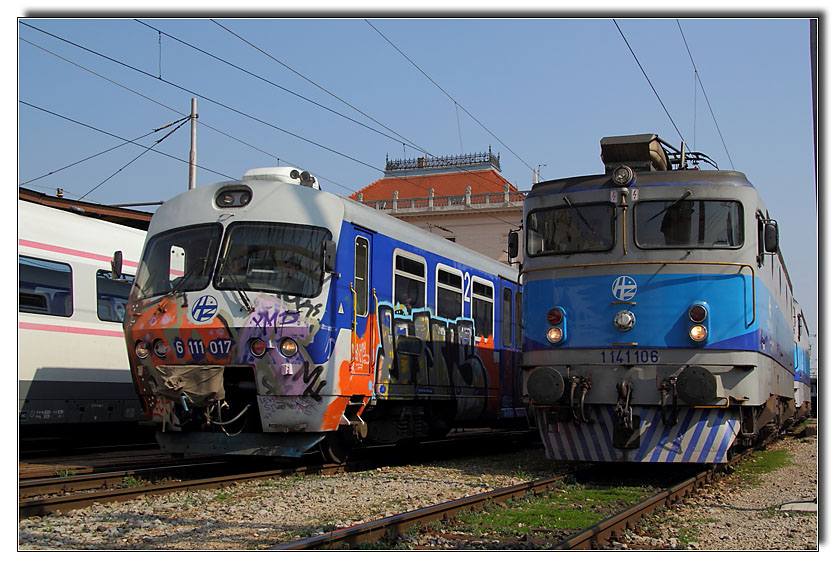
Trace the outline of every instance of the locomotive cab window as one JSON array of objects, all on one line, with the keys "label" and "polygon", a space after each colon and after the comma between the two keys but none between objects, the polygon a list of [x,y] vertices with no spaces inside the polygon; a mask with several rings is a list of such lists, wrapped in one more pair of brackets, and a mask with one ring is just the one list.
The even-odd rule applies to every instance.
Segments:
[{"label": "locomotive cab window", "polygon": [[529,213],[526,226],[526,247],[530,256],[608,251],[614,246],[615,206],[610,203],[575,204],[564,197],[566,204],[558,207],[535,210]]},{"label": "locomotive cab window", "polygon": [[23,312],[68,317],[73,314],[72,281],[72,270],[68,264],[28,257],[19,256],[19,311]]},{"label": "locomotive cab window", "polygon": [[471,303],[472,317],[474,321],[474,331],[477,336],[481,336],[487,338],[493,336],[493,325],[494,321],[493,314],[493,285],[486,281],[477,280],[475,276],[472,282]]},{"label": "locomotive cab window", "polygon": [[426,273],[426,264],[423,258],[399,250],[395,255],[394,286],[394,301],[398,312],[410,315],[413,309],[425,307]]},{"label": "locomotive cab window", "polygon": [[454,320],[462,316],[462,310],[463,290],[462,286],[463,280],[461,272],[451,268],[439,266],[437,270],[436,285],[436,312],[437,316],[450,320]]},{"label": "locomotive cab window", "polygon": [[634,210],[635,236],[637,245],[642,248],[714,248],[725,249],[742,247],[743,241],[743,207],[738,201],[708,200],[693,200],[675,199],[662,201],[644,201],[637,203]]}]

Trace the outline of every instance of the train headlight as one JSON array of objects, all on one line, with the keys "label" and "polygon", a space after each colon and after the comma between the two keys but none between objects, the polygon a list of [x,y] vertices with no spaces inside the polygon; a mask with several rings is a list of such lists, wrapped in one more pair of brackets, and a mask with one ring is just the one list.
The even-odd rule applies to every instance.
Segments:
[{"label": "train headlight", "polygon": [[165,358],[168,352],[168,347],[165,341],[161,339],[157,339],[153,344],[153,351],[155,355],[159,358]]},{"label": "train headlight", "polygon": [[701,304],[693,304],[688,311],[688,315],[692,322],[697,323],[701,323],[705,321],[707,317],[707,310],[705,305]]},{"label": "train headlight", "polygon": [[136,342],[135,347],[135,352],[138,357],[142,359],[147,358],[149,354],[148,344],[141,340]]},{"label": "train headlight", "polygon": [[267,347],[267,343],[263,340],[259,338],[253,338],[249,343],[249,349],[252,354],[257,357],[262,357],[266,353]]},{"label": "train headlight", "polygon": [[286,357],[293,357],[298,351],[298,347],[295,341],[291,338],[286,338],[281,341],[279,348],[281,353]]},{"label": "train headlight", "polygon": [[546,317],[548,322],[552,325],[556,326],[561,324],[564,318],[563,311],[558,308],[551,308],[547,313]]},{"label": "train headlight", "polygon": [[707,337],[708,332],[706,327],[701,324],[696,324],[689,329],[689,335],[692,340],[696,342],[703,342]]},{"label": "train headlight", "polygon": [[558,327],[552,327],[547,331],[546,336],[549,342],[553,344],[559,343],[563,338],[563,330]]},{"label": "train headlight", "polygon": [[635,316],[630,310],[624,310],[617,313],[614,318],[614,325],[618,330],[623,331],[629,331],[634,327],[635,323]]},{"label": "train headlight", "polygon": [[632,169],[625,165],[621,165],[613,171],[611,178],[614,183],[619,186],[627,186],[633,182],[635,175]]}]

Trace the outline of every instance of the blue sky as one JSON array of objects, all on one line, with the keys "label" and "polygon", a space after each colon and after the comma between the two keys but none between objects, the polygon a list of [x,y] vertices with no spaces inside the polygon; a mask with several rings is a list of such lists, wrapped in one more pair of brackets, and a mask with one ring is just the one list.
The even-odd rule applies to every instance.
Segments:
[{"label": "blue sky", "polygon": [[[345,195],[382,178],[385,159],[491,151],[500,153],[502,174],[524,191],[530,188],[534,168],[545,179],[602,172],[599,141],[604,136],[650,132],[711,156],[722,168],[743,171],[760,191],[772,216],[779,220],[783,255],[813,335],[817,333],[818,234],[814,174],[814,149],[809,26],[808,18],[617,18],[538,18],[468,18],[465,12],[452,19],[410,18],[352,18],[192,19],[22,19],[18,21],[18,184],[53,195],[58,187],[70,198],[113,204],[161,201],[187,190],[190,128],[185,124],[154,146],[172,127],[149,133],[189,114],[190,98],[198,99],[198,185],[241,176],[247,169],[280,164],[301,167],[317,174],[324,189]],[[139,138],[138,142],[159,152],[124,142]]]}]

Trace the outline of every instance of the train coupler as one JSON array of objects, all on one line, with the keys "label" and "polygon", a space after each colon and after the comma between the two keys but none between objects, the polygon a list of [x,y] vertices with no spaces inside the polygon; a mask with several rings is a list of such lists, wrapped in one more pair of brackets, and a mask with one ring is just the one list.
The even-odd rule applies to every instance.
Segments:
[{"label": "train coupler", "polygon": [[588,392],[591,388],[591,379],[576,375],[572,375],[570,379],[570,385],[569,400],[571,408],[572,418],[576,424],[585,423],[591,424],[595,421],[588,417],[585,408],[585,399]]},{"label": "train coupler", "polygon": [[[672,376],[664,380],[658,388],[661,394],[660,411],[663,423],[668,426],[675,425],[678,421],[677,416],[678,412],[677,397],[677,385],[678,375],[682,370],[680,369]],[[670,396],[670,402],[667,400]]]},{"label": "train coupler", "polygon": [[613,436],[613,447],[617,448],[628,449],[638,448],[640,441],[640,432],[641,420],[639,416],[634,416],[631,404],[633,392],[633,385],[631,381],[623,380],[616,384],[616,388],[618,395],[618,399],[614,411]]}]

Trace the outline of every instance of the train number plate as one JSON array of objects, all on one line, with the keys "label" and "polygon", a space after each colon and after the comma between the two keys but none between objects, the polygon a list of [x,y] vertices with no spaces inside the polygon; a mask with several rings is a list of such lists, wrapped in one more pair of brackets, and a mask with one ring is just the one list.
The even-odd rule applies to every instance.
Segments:
[{"label": "train number plate", "polygon": [[610,364],[656,364],[660,362],[659,354],[658,350],[634,349],[613,349],[611,350],[604,350],[600,352],[601,358],[601,363]]}]

